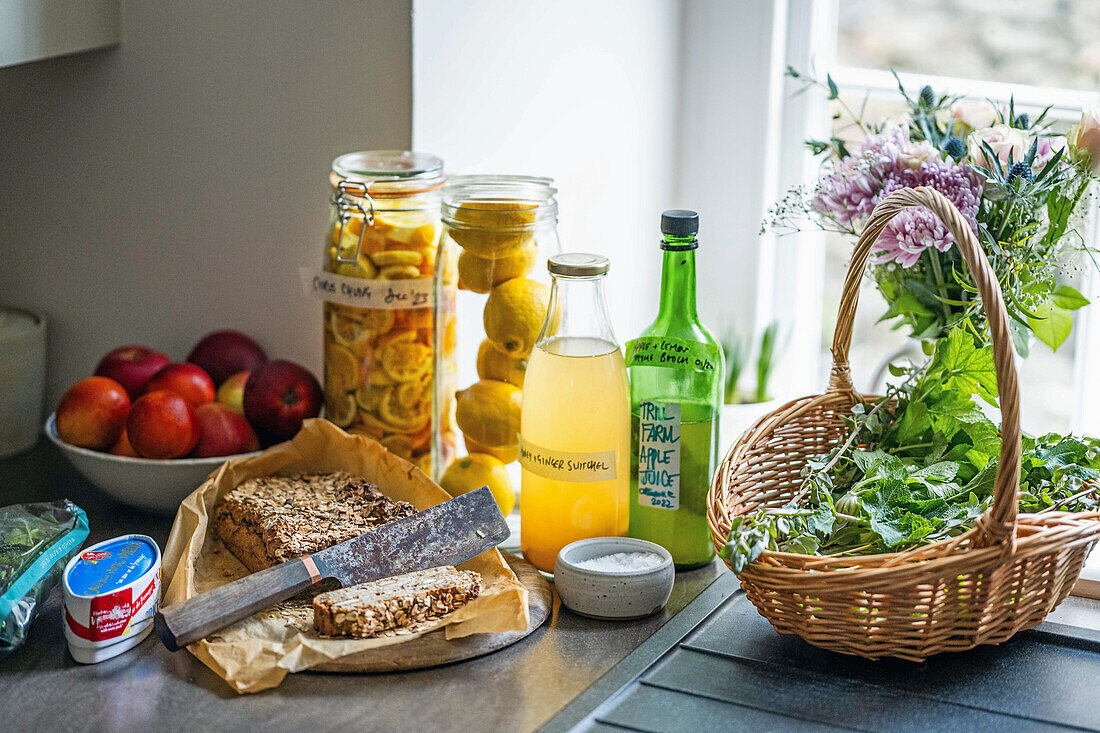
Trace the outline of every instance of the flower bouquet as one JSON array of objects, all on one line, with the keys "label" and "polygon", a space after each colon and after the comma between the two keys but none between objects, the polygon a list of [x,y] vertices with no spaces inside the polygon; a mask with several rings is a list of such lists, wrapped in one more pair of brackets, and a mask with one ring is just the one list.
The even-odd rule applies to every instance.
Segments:
[{"label": "flower bouquet", "polygon": [[[840,137],[807,143],[815,153],[826,156],[816,183],[791,189],[770,211],[764,229],[777,232],[803,229],[807,221],[827,230],[857,235],[876,203],[898,188],[928,186],[941,192],[960,210],[979,240],[999,280],[1009,314],[1015,348],[1022,357],[1028,354],[1030,334],[1056,350],[1072,331],[1072,312],[1090,302],[1066,281],[1084,258],[1094,255],[1083,236],[1091,185],[1100,169],[1100,112],[1092,108],[1065,136],[1056,135],[1047,119],[1049,108],[1032,120],[1027,113],[1017,113],[1011,100],[1007,106],[937,94],[927,85],[913,98],[898,80],[899,91],[909,109],[903,118],[869,123],[845,105],[831,76],[822,82],[790,69],[787,74],[810,86],[821,86],[839,107],[834,119],[848,118],[861,140],[852,147]],[[882,319],[895,319],[898,327],[908,326],[916,339],[939,339],[959,325],[979,337],[984,331],[984,318],[971,277],[945,226],[927,210],[911,210],[896,216],[877,241],[871,275],[889,307]]]}]

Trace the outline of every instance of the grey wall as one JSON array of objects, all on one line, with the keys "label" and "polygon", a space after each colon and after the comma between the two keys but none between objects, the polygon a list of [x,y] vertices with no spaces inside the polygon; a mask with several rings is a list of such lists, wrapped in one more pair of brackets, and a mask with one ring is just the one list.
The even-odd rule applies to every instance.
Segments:
[{"label": "grey wall", "polygon": [[219,327],[235,327],[254,334],[271,353],[320,369],[320,307],[299,294],[297,267],[319,263],[327,209],[327,174],[332,157],[356,149],[409,146],[411,125],[411,0],[292,2],[190,0],[186,2],[129,0],[123,4],[123,41],[118,48],[0,69],[0,301],[45,313],[50,320],[48,407],[70,383],[90,373],[101,354],[120,343],[147,343],[181,360],[197,336]]}]

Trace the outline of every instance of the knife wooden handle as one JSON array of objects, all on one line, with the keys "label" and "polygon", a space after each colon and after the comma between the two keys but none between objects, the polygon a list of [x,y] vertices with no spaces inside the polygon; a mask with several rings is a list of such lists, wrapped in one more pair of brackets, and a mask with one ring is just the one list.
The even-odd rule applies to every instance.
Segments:
[{"label": "knife wooden handle", "polygon": [[315,563],[309,555],[252,574],[163,609],[155,615],[155,628],[160,639],[169,650],[174,652],[222,628],[291,597],[308,588],[321,579]]}]

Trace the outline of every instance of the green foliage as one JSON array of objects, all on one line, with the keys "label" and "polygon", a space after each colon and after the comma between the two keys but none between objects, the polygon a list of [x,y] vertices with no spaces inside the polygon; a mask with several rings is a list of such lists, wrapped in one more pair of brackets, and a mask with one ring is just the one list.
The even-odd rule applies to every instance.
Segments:
[{"label": "green foliage", "polygon": [[[801,489],[788,506],[764,509],[736,519],[723,552],[738,573],[766,549],[829,556],[843,556],[900,551],[966,532],[991,503],[1001,444],[998,427],[989,419],[977,400],[997,407],[996,381],[992,349],[959,327],[937,343],[930,360],[922,369],[892,367],[893,375],[904,378],[880,402],[856,405],[848,421],[850,429],[847,439],[827,454],[808,460]],[[1100,477],[1100,441],[1051,434],[1036,438],[1024,436],[1019,505],[1021,512],[1096,510],[1098,505],[1095,483]]]},{"label": "green foliage", "polygon": [[726,381],[724,387],[724,403],[735,404],[743,402],[763,402],[770,398],[768,388],[775,364],[782,350],[782,345],[778,342],[779,326],[777,322],[772,322],[762,331],[756,353],[756,385],[754,393],[739,394],[738,387],[741,376],[748,364],[753,353],[753,342],[732,332],[724,341],[722,347],[725,355],[726,373]]},{"label": "green foliage", "polygon": [[757,379],[755,396],[756,402],[762,402],[768,399],[768,386],[774,365],[774,360],[776,356],[776,342],[778,331],[778,324],[773,321],[765,329],[761,337],[757,365]]},{"label": "green foliage", "polygon": [[735,333],[731,333],[723,342],[722,347],[724,352],[726,372],[724,390],[724,403],[729,404],[737,403],[737,392],[741,374],[748,360],[751,345]]}]

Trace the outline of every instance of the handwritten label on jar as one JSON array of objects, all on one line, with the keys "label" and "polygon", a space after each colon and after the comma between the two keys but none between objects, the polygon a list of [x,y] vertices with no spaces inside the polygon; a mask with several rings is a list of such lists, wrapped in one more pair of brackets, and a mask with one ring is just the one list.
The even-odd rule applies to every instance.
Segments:
[{"label": "handwritten label on jar", "polygon": [[616,451],[580,452],[568,452],[552,450],[538,446],[520,437],[519,462],[524,469],[547,479],[574,482],[595,482],[617,479]]},{"label": "handwritten label on jar", "polygon": [[395,309],[432,307],[433,278],[394,280],[367,279],[343,276],[321,270],[301,267],[300,275],[303,288],[306,294],[327,302],[356,307],[376,309]]},{"label": "handwritten label on jar", "polygon": [[638,473],[638,503],[647,507],[675,510],[679,508],[681,442],[681,405],[677,403],[642,401],[640,405]]},{"label": "handwritten label on jar", "polygon": [[626,343],[626,366],[648,366],[683,369],[698,371],[716,371],[719,361],[718,349],[714,345],[683,339],[668,337],[641,337]]}]

